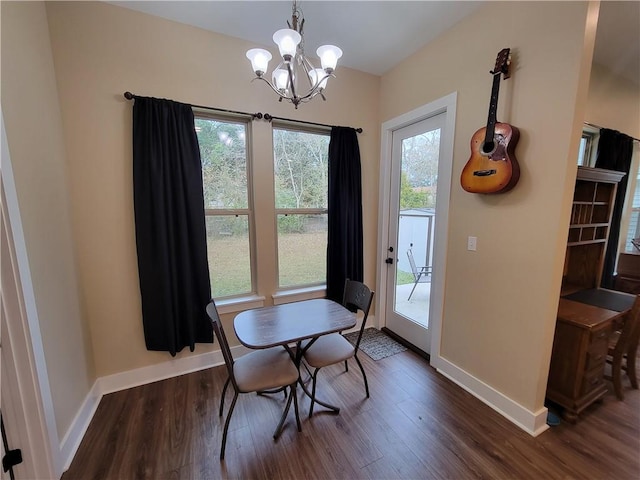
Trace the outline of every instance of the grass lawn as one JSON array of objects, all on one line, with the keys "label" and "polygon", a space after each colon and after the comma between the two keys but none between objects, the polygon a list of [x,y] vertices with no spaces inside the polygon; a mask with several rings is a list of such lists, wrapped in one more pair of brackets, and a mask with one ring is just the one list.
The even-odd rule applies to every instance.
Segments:
[{"label": "grass lawn", "polygon": [[[280,286],[284,288],[291,286],[319,284],[324,283],[326,276],[326,233],[310,232],[312,233],[293,233],[281,235],[279,239],[279,256]],[[234,235],[208,238],[208,248],[210,260],[209,268],[212,285],[212,294],[216,298],[247,293],[251,291],[249,248],[248,242],[246,237]],[[397,285],[413,283],[413,275],[397,270]]]}]

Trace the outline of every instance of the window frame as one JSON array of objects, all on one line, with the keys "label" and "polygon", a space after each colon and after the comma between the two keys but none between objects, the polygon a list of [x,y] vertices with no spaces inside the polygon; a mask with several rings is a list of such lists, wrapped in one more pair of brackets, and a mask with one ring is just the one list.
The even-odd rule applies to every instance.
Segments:
[{"label": "window frame", "polygon": [[[590,125],[584,124],[581,139],[581,145],[584,138],[585,142],[585,146],[583,149],[580,144],[578,159],[577,158],[578,165],[590,167],[594,167],[595,165],[600,134],[599,129]],[[582,157],[582,162],[579,161]]]},{"label": "window frame", "polygon": [[253,174],[253,148],[252,117],[247,115],[228,113],[220,113],[196,107],[192,107],[195,119],[216,121],[221,123],[240,124],[245,125],[245,145],[247,189],[247,208],[237,209],[213,209],[205,207],[205,222],[207,217],[242,216],[247,216],[247,225],[248,229],[250,278],[251,286],[250,291],[219,297],[215,297],[216,303],[220,308],[221,313],[226,313],[238,310],[233,308],[224,308],[239,303],[249,303],[249,308],[255,308],[263,305],[264,297],[258,297],[257,259],[254,193]]},{"label": "window frame", "polygon": [[[313,126],[280,120],[274,120],[271,125],[272,129],[271,135],[273,148],[272,151],[272,161],[274,176],[274,181],[272,185],[274,192],[274,224],[276,256],[275,280],[276,292],[273,296],[275,304],[284,303],[283,299],[292,297],[296,299],[308,296],[309,293],[320,292],[324,294],[326,291],[326,270],[324,281],[309,284],[291,285],[282,286],[280,282],[280,257],[278,223],[278,219],[280,215],[328,215],[328,205],[323,208],[280,208],[276,207],[275,185],[275,142],[273,141],[276,130],[280,130],[313,134],[318,135],[324,135],[330,139],[331,131],[331,127],[319,126]],[[328,143],[327,146],[327,190],[328,188],[328,171],[329,167],[328,158]]]}]

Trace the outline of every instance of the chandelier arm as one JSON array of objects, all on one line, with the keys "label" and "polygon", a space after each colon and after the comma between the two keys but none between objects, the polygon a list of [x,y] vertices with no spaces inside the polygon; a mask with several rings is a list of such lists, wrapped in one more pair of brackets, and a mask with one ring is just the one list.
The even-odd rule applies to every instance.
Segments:
[{"label": "chandelier arm", "polygon": [[[286,62],[288,74],[288,78],[290,89],[292,94],[292,98],[296,100],[297,96],[295,88],[295,81],[292,67],[291,66],[291,62],[288,62],[287,64]],[[293,104],[296,104],[295,100]]]},{"label": "chandelier arm", "polygon": [[311,72],[315,70],[315,66],[303,55],[301,55],[300,58],[300,63],[306,74],[308,85],[309,83],[309,88],[313,88],[315,85],[312,81]]},{"label": "chandelier arm", "polygon": [[307,99],[313,98],[314,96],[320,92],[320,87],[324,81],[330,77],[336,78],[335,75],[331,74],[326,74],[306,95],[302,97],[298,97],[299,101],[303,101]]},{"label": "chandelier arm", "polygon": [[[330,77],[336,78],[334,74],[327,74],[305,95],[301,97],[290,96],[284,94],[279,90],[269,81],[265,78],[261,76],[259,77],[255,77],[250,81],[260,80],[266,83],[281,99],[285,99],[292,102],[295,106],[299,103],[305,102],[309,100],[319,93],[320,93],[320,86],[324,81]],[[326,101],[324,94],[321,94],[322,98]]]},{"label": "chandelier arm", "polygon": [[275,87],[272,84],[272,83],[263,77],[255,77],[250,81],[260,80],[266,83],[278,96],[287,100],[291,101],[293,99],[285,95]]}]

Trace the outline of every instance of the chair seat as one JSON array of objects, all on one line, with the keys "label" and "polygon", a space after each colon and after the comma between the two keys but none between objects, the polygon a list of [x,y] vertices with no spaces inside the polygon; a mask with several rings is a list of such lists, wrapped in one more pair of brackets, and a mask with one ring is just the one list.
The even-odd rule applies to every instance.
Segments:
[{"label": "chair seat", "polygon": [[249,353],[235,360],[233,367],[236,382],[240,391],[244,393],[258,391],[262,391],[292,384],[297,380],[299,373],[289,354],[282,348],[270,348]]},{"label": "chair seat", "polygon": [[[346,360],[350,358],[354,355],[355,350],[354,346],[339,333],[325,335],[318,338],[304,354],[304,358],[309,365],[315,368],[320,368]],[[307,345],[303,344],[303,348]]]}]

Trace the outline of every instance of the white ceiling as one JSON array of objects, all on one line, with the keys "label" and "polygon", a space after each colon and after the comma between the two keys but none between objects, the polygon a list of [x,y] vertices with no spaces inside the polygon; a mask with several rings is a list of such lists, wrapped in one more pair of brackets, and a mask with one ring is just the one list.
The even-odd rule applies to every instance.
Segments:
[{"label": "white ceiling", "polygon": [[[304,34],[308,53],[313,53],[318,46],[327,43],[338,45],[345,53],[338,64],[377,75],[381,75],[481,6],[484,1],[430,1],[340,1],[326,0],[322,1],[302,0],[298,4],[306,20]],[[274,1],[219,1],[109,1],[113,4],[250,41],[256,45],[275,49],[271,37],[275,30],[286,27],[286,21],[290,20],[292,2],[288,0]],[[603,1],[601,8],[594,60],[640,84],[640,1]]]}]

